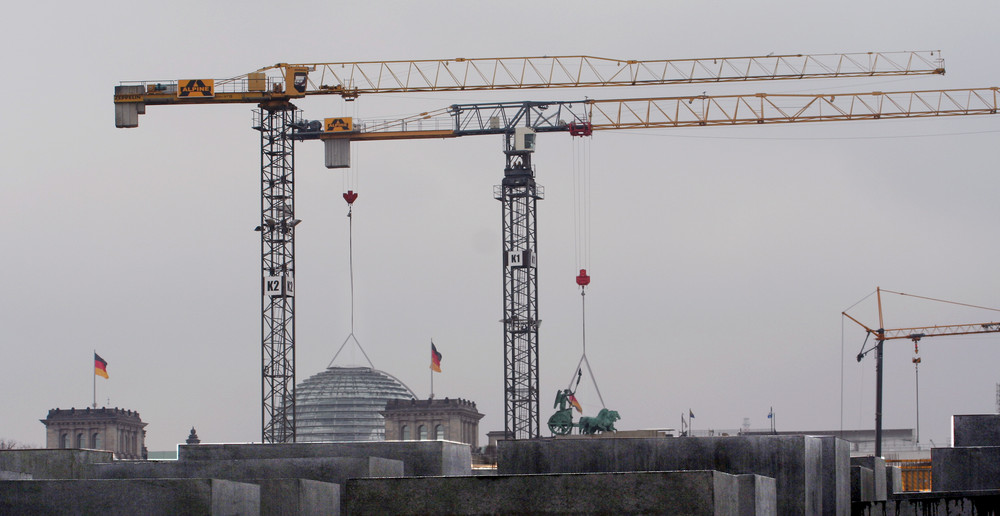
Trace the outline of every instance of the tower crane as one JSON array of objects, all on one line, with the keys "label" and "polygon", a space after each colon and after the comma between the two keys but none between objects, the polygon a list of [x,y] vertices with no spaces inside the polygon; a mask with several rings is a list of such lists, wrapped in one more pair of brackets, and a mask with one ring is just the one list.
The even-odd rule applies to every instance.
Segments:
[{"label": "tower crane", "polygon": [[[871,328],[845,312],[841,314],[861,326],[867,333],[866,342],[868,337],[874,336],[876,344],[867,351],[862,351],[856,358],[860,362],[866,354],[874,350],[876,355],[876,363],[875,456],[881,457],[882,434],[883,354],[884,342],[888,340],[909,339],[914,342],[915,349],[920,340],[927,337],[950,336],[991,333],[1000,333],[1000,322],[993,322],[966,324],[929,326],[885,329],[881,297],[883,290],[878,286],[876,290],[879,322],[879,329]],[[885,290],[896,295],[901,293]]]},{"label": "tower crane", "polygon": [[[297,131],[294,139],[322,139],[327,145],[327,166],[340,166],[339,162],[330,163],[331,155],[344,159],[350,141],[366,141],[452,137],[489,134],[505,134],[507,162],[503,183],[495,188],[495,198],[503,202],[504,240],[505,418],[507,435],[538,437],[538,431],[537,280],[535,273],[535,203],[542,195],[541,187],[535,184],[530,159],[533,147],[525,141],[530,132],[567,132],[573,135],[586,135],[598,130],[718,126],[783,123],[873,120],[996,114],[1000,100],[1000,88],[820,94],[697,96],[632,99],[497,103],[458,105],[397,120],[350,123],[351,131],[344,125],[321,124],[329,131]],[[336,143],[341,147],[331,154],[329,145]],[[321,127],[319,121],[308,126]]]},{"label": "tower crane", "polygon": [[[295,289],[294,233],[299,222],[294,213],[294,134],[311,132],[292,101],[314,95],[337,95],[349,100],[364,94],[566,88],[617,87],[746,81],[944,74],[943,61],[938,51],[761,56],[666,60],[611,59],[586,56],[528,57],[320,63],[281,63],[227,79],[188,79],[164,81],[126,81],[115,87],[116,128],[137,128],[139,117],[152,105],[219,104],[236,103],[257,104],[252,127],[261,133],[261,214],[260,219],[262,275],[262,441],[269,444],[295,441]],[[535,183],[531,159],[535,133],[528,127],[506,134],[506,164],[503,182],[494,193],[503,204],[505,263],[504,295],[505,373],[505,430],[510,438],[539,437],[537,277],[534,266],[537,246],[535,216],[536,202],[544,197],[543,188]],[[329,129],[346,135],[327,141],[328,167],[348,167],[350,158],[339,153],[350,140],[461,136],[427,132],[355,130],[350,121],[333,119]],[[593,129],[628,128],[619,121],[607,126],[595,125],[586,119],[566,130],[574,134],[588,134]],[[482,115],[482,106],[457,111]]]}]

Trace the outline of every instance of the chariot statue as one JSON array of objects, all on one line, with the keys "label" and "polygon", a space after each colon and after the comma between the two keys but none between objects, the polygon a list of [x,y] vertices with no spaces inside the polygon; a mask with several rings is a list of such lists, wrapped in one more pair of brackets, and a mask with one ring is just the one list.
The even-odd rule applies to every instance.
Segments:
[{"label": "chariot statue", "polygon": [[553,407],[559,409],[548,419],[548,426],[553,435],[569,435],[574,428],[578,428],[580,434],[589,435],[606,431],[617,431],[614,426],[614,422],[619,420],[621,415],[616,411],[603,408],[596,417],[581,417],[579,423],[574,423],[572,411],[574,407],[580,408],[574,397],[574,392],[569,389],[558,390]]}]

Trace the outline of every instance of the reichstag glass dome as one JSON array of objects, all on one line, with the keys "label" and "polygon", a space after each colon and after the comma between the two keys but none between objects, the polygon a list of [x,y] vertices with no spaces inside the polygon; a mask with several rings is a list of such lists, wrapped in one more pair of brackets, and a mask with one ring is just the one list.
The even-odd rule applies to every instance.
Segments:
[{"label": "reichstag glass dome", "polygon": [[297,442],[352,441],[379,441],[385,438],[384,418],[379,412],[384,411],[388,399],[416,399],[413,391],[394,377],[384,372],[367,367],[328,367],[325,371],[315,374],[298,385],[296,391],[296,406],[295,425]]}]

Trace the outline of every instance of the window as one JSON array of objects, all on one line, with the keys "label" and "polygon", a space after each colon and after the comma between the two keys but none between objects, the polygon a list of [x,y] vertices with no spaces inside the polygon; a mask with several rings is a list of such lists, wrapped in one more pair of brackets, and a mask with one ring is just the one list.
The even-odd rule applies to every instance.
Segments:
[{"label": "window", "polygon": [[68,434],[64,433],[62,433],[60,437],[59,444],[59,448],[64,449],[68,448],[69,447],[68,440]]},{"label": "window", "polygon": [[410,428],[406,425],[402,425],[401,430],[401,439],[405,441],[405,440],[409,440],[411,439],[410,432]]},{"label": "window", "polygon": [[420,425],[418,431],[420,440],[427,440],[428,436],[427,434],[427,430],[426,426],[422,425]]},{"label": "window", "polygon": [[438,440],[445,440],[443,425],[439,424],[435,426],[435,439]]},{"label": "window", "polygon": [[94,433],[92,437],[92,448],[95,449],[100,449],[104,445],[103,444],[100,433]]},{"label": "window", "polygon": [[75,446],[77,449],[81,449],[85,447],[84,440],[84,435],[83,433],[79,433],[76,435]]}]

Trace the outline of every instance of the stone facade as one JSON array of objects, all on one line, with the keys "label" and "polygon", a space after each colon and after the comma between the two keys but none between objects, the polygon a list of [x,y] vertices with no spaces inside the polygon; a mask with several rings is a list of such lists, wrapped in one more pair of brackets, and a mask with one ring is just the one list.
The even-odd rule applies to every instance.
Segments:
[{"label": "stone facade", "polygon": [[410,400],[389,400],[382,414],[385,418],[385,432],[386,440],[445,440],[468,444],[473,448],[478,448],[478,422],[485,416],[479,413],[474,402],[465,400],[444,398],[444,399]]},{"label": "stone facade", "polygon": [[144,429],[147,423],[142,422],[138,412],[116,408],[104,408],[92,409],[88,407],[84,409],[51,409],[46,419],[40,420],[46,427],[46,449],[88,449],[112,451],[117,459],[144,459],[146,454]]}]

